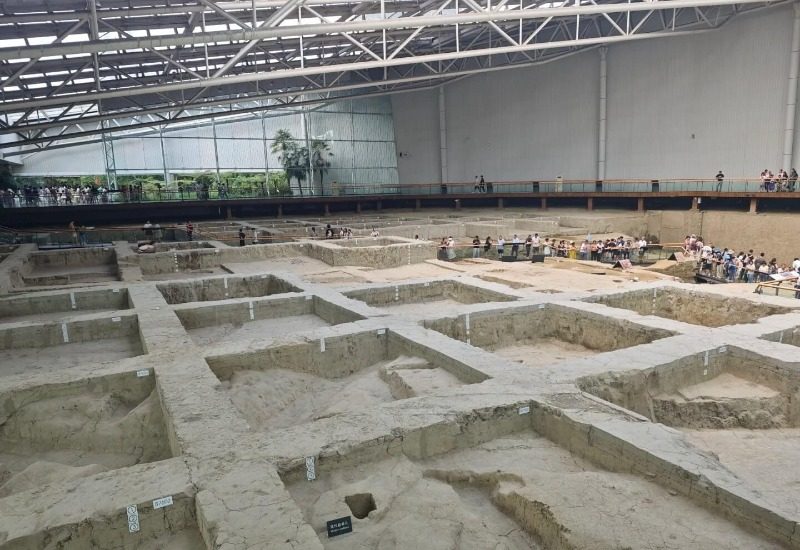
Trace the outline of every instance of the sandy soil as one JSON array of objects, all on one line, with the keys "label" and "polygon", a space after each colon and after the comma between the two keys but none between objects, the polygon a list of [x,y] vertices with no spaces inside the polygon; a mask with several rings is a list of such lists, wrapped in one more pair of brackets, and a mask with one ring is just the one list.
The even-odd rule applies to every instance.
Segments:
[{"label": "sandy soil", "polygon": [[184,270],[173,273],[143,274],[143,280],[150,281],[160,281],[177,280],[201,278],[217,275],[230,274],[231,272],[221,267],[215,267],[198,270]]},{"label": "sandy soil", "polygon": [[137,550],[195,550],[207,548],[198,528],[188,528],[181,531],[173,533],[166,533],[154,539],[143,541],[137,545]]},{"label": "sandy soil", "polygon": [[81,315],[85,315],[110,311],[115,311],[113,308],[111,309],[91,309],[73,310],[25,315],[9,317],[0,317],[0,323],[36,322],[55,322]]},{"label": "sandy soil", "polygon": [[686,400],[703,399],[751,399],[770,398],[779,396],[780,392],[744,379],[729,373],[723,373],[713,379],[683,388],[677,393]]},{"label": "sandy soil", "polygon": [[427,300],[425,302],[409,303],[397,302],[373,307],[384,309],[393,314],[403,315],[407,314],[420,315],[425,315],[464,306],[464,304],[455,300],[447,298]]},{"label": "sandy soil", "polygon": [[[780,546],[763,540],[691,502],[637,476],[606,472],[597,468],[531,432],[497,439],[472,449],[456,451],[415,464],[403,457],[332,471],[311,484],[304,480],[289,484],[290,492],[326,548],[339,549],[484,549],[577,548],[592,550],[634,548],[772,549]],[[353,513],[344,497],[364,493],[371,493],[376,509],[362,519],[354,518],[354,534],[327,540],[324,521]]]},{"label": "sandy soil", "polygon": [[[115,281],[119,280],[116,265],[89,265],[87,266],[55,267],[51,268],[36,268],[30,273],[23,276],[27,286],[34,285],[46,285],[50,283],[46,279],[54,277],[60,278],[68,276],[72,282],[102,282]],[[61,284],[61,281],[55,281],[55,284]]]},{"label": "sandy soil", "polygon": [[544,338],[527,345],[510,346],[491,350],[496,354],[512,361],[517,362],[529,367],[540,367],[549,365],[556,361],[582,357],[597,354],[597,350],[592,350],[581,345],[567,342],[554,338]]},{"label": "sandy soil", "polygon": [[141,343],[137,336],[128,338],[113,338],[84,342],[71,343],[42,348],[21,348],[0,350],[0,377],[19,374],[38,372],[49,372],[85,364],[110,362],[143,354]]},{"label": "sandy soil", "polygon": [[223,383],[236,407],[242,414],[253,429],[275,429],[303,423],[349,411],[357,411],[374,404],[393,401],[388,385],[380,378],[380,369],[386,362],[381,362],[343,379],[333,380],[285,369],[270,369],[262,371],[245,370],[234,373],[230,380]]},{"label": "sandy soil", "polygon": [[256,342],[262,339],[276,337],[323,327],[331,325],[313,313],[306,315],[294,316],[257,320],[237,325],[229,323],[189,330],[189,334],[194,342],[199,345],[205,346],[223,342],[241,341]]},{"label": "sandy soil", "polygon": [[413,392],[413,396],[419,396],[432,395],[444,390],[464,385],[458,378],[449,372],[441,368],[424,368],[422,369],[399,369],[395,371],[405,384],[409,386]]},{"label": "sandy soil", "polygon": [[800,488],[800,470],[797,466],[800,461],[800,428],[788,429],[756,430],[737,429],[719,430],[692,430],[682,429],[690,442],[700,448],[714,453],[719,459],[721,463],[741,478],[750,486],[759,491],[766,500],[793,517],[800,513],[800,499],[798,495]]},{"label": "sandy soil", "polygon": [[166,458],[169,454],[158,397],[155,391],[141,403],[128,403],[112,394],[99,394],[87,391],[67,397],[56,397],[34,401],[1,420],[0,429],[0,497],[47,484],[86,476],[103,471]]}]

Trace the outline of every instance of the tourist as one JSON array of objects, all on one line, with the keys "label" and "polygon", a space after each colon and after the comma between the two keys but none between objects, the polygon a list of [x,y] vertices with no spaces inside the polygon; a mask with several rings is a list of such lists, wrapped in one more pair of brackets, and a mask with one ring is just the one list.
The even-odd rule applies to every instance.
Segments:
[{"label": "tourist", "polygon": [[71,232],[72,240],[75,245],[79,244],[77,227],[78,227],[75,221],[71,221],[68,226],[68,227]]},{"label": "tourist", "polygon": [[577,259],[577,248],[575,244],[575,241],[570,241],[569,245],[567,249],[567,256],[568,258],[573,260]]},{"label": "tourist", "polygon": [[500,235],[497,242],[497,252],[499,257],[502,258],[504,255],[504,249],[505,241],[502,235]]},{"label": "tourist", "polygon": [[149,220],[144,224],[143,228],[146,240],[153,240],[153,226]]},{"label": "tourist", "polygon": [[579,253],[579,258],[584,261],[589,259],[589,242],[588,240],[584,240],[580,246]]},{"label": "tourist", "polygon": [[540,254],[541,252],[541,240],[538,233],[535,233],[533,237],[532,244],[532,253],[535,254]]},{"label": "tourist", "polygon": [[185,223],[185,230],[187,235],[188,241],[192,241],[193,239],[193,232],[194,228],[193,224],[189,221],[187,220]]},{"label": "tourist", "polygon": [[543,256],[548,257],[552,255],[552,250],[550,240],[549,238],[546,238],[544,242]]},{"label": "tourist", "polygon": [[455,241],[451,235],[447,242],[447,256],[448,260],[452,261],[456,259]]},{"label": "tourist", "polygon": [[474,178],[474,192],[479,192],[481,191],[479,181],[479,179],[477,175]]},{"label": "tourist", "polygon": [[317,235],[316,228],[317,227],[313,226],[311,228],[311,238],[313,239],[317,239]]},{"label": "tourist", "polygon": [[476,235],[473,239],[472,243],[473,247],[473,258],[479,258],[480,256],[480,250],[481,242],[479,236]]},{"label": "tourist", "polygon": [[484,245],[484,253],[488,253],[490,251],[492,244],[492,240],[490,236],[487,236]]},{"label": "tourist", "polygon": [[517,234],[514,234],[512,239],[512,243],[511,256],[516,259],[518,257],[519,249],[521,243],[519,238]]},{"label": "tourist", "polygon": [[532,235],[529,234],[525,241],[526,257],[530,259],[533,240]]},{"label": "tourist", "polygon": [[715,177],[717,182],[716,187],[716,191],[719,192],[722,190],[723,181],[725,176],[721,170],[719,170]]},{"label": "tourist", "polygon": [[239,244],[240,248],[245,246],[245,239],[246,237],[244,227],[240,227],[238,232]]},{"label": "tourist", "polygon": [[798,177],[798,172],[793,168],[792,167],[791,172],[788,181],[788,191],[793,192],[795,191],[797,181]]},{"label": "tourist", "polygon": [[447,251],[448,241],[446,237],[443,237],[440,242],[439,249],[439,259],[444,260],[448,259],[447,258]]}]

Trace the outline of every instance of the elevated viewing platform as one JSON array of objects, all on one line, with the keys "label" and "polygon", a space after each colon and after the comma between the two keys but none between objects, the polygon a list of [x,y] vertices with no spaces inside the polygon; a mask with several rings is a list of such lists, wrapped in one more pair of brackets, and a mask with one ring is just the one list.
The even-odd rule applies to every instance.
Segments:
[{"label": "elevated viewing platform", "polygon": [[766,186],[759,180],[726,180],[720,184],[715,180],[674,180],[623,180],[587,181],[583,180],[486,182],[484,186],[463,182],[392,185],[377,184],[363,185],[326,184],[318,189],[295,189],[292,195],[270,195],[265,192],[239,192],[220,189],[183,191],[165,190],[146,192],[130,188],[81,197],[76,193],[67,201],[54,198],[40,190],[38,195],[30,191],[3,196],[0,218],[3,225],[14,227],[67,223],[77,217],[84,223],[136,222],[144,220],[211,219],[227,219],[257,215],[268,216],[330,214],[365,210],[482,207],[526,207],[544,209],[554,207],[609,208],[638,210],[721,210],[759,212],[800,212],[800,194],[793,182],[771,182]]}]

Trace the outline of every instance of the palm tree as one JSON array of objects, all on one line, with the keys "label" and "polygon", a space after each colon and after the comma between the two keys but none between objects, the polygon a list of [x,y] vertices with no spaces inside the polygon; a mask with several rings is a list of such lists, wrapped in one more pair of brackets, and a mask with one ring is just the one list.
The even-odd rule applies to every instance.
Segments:
[{"label": "palm tree", "polygon": [[298,180],[298,188],[302,197],[302,182],[306,177],[306,170],[307,162],[303,162],[307,155],[307,151],[304,153],[302,149],[298,147],[294,138],[288,130],[281,129],[276,132],[271,149],[273,153],[278,155],[278,159],[281,163],[286,173],[287,181],[291,184],[292,177]]},{"label": "palm tree", "polygon": [[324,175],[331,166],[331,161],[327,159],[333,156],[333,154],[330,150],[330,145],[326,140],[318,139],[313,139],[310,144],[311,156],[311,168],[312,172],[311,177],[312,185],[314,181],[314,172],[319,172],[320,180],[320,188],[322,188]]}]

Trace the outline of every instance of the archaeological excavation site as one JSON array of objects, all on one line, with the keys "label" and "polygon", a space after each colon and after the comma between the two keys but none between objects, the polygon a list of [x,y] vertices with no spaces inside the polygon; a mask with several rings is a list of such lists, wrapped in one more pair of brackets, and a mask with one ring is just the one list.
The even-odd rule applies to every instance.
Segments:
[{"label": "archaeological excavation site", "polygon": [[[514,262],[482,247],[487,234],[577,240],[646,234],[646,217],[616,212],[537,214],[509,210],[380,212],[312,218],[307,216],[194,222],[192,235],[176,224],[144,252],[142,227],[96,228],[88,245],[46,242],[42,233],[3,248],[0,271],[0,550],[322,550],[514,550],[763,549],[800,548],[800,302],[793,293],[754,292],[755,284],[697,284],[662,247],[653,245],[631,266],[525,253]],[[353,238],[325,238],[326,225],[352,229]],[[439,244],[450,235],[457,242],[450,258]],[[246,225],[248,242],[239,247],[238,232]],[[479,253],[472,252],[473,235],[481,236]]]}]

